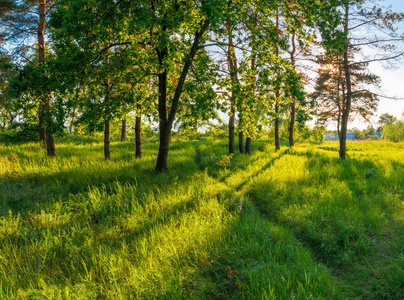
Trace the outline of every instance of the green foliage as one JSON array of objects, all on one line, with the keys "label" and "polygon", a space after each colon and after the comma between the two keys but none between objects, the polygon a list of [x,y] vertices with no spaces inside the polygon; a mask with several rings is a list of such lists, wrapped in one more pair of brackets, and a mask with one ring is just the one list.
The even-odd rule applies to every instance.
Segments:
[{"label": "green foliage", "polygon": [[395,119],[394,116],[387,113],[385,113],[379,116],[379,118],[378,123],[382,126],[387,125],[393,123],[394,119]]},{"label": "green foliage", "polygon": [[402,120],[397,120],[393,122],[390,124],[385,125],[382,130],[382,132],[383,138],[394,142],[400,142],[404,141],[404,119],[400,119]]},{"label": "green foliage", "polygon": [[8,130],[5,132],[1,133],[1,135],[0,139],[4,142],[18,143],[23,142],[33,141],[37,141],[39,140],[38,131],[38,123],[32,122],[34,123],[27,123],[15,124],[15,129]]},{"label": "green foliage", "polygon": [[[347,101],[347,91],[345,75],[345,70],[343,64],[343,54],[336,55],[335,54],[319,58],[319,75],[316,80],[314,92],[309,95],[315,104],[315,112],[317,116],[317,122],[321,124],[326,124],[333,120],[341,125],[343,112]],[[380,78],[376,75],[369,73],[367,64],[358,64],[350,66],[350,70],[352,95],[352,104],[350,114],[350,120],[360,118],[366,121],[373,115],[377,108],[379,99],[375,94],[369,91],[369,87],[379,87],[380,82]],[[349,53],[349,59],[353,59],[358,51],[355,47]]]}]

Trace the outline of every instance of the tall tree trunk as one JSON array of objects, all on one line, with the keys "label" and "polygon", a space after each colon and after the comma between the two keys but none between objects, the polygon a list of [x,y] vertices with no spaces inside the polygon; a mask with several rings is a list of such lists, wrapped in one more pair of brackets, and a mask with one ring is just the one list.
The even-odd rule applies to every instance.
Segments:
[{"label": "tall tree trunk", "polygon": [[[201,28],[195,34],[193,43],[188,54],[185,58],[184,66],[178,79],[171,105],[170,111],[167,117],[167,70],[165,66],[165,60],[169,53],[167,48],[161,49],[156,48],[159,64],[162,70],[158,75],[159,97],[158,106],[159,116],[160,142],[159,151],[157,159],[156,170],[161,172],[163,171],[168,172],[168,164],[167,162],[171,131],[174,120],[187,75],[195,56],[199,48],[199,45],[203,35],[210,25],[209,19],[205,19],[201,24]],[[167,26],[163,26],[163,31],[167,30]]]},{"label": "tall tree trunk", "polygon": [[106,119],[104,125],[104,156],[106,160],[110,160],[110,119]]},{"label": "tall tree trunk", "polygon": [[[238,80],[237,71],[237,60],[236,55],[234,49],[234,45],[232,35],[232,28],[229,21],[226,22],[226,27],[228,31],[228,53],[227,57],[230,75],[232,83],[230,104],[231,106],[230,110],[229,125],[229,154],[235,154],[235,131],[234,127],[235,125],[236,103],[236,97],[235,88],[237,84]],[[239,133],[239,138],[243,139],[243,134],[241,130]],[[243,145],[239,144],[240,153],[242,151]]]},{"label": "tall tree trunk", "polygon": [[[104,108],[104,112],[105,116],[104,120],[104,156],[106,160],[110,160],[111,159],[110,154],[110,125],[111,121],[110,110],[110,102],[109,104],[110,98],[110,81],[108,78],[105,82],[105,89]],[[109,58],[107,55],[106,63],[108,66],[109,62]]]},{"label": "tall tree trunk", "polygon": [[121,120],[121,142],[125,142],[126,140],[126,128],[127,126],[126,121],[123,117]]},{"label": "tall tree trunk", "polygon": [[279,130],[279,105],[278,103],[279,93],[280,95],[279,91],[276,91],[276,96],[277,100],[275,102],[275,115],[276,113],[275,122],[275,147],[276,151],[279,150],[280,150]]},{"label": "tall tree trunk", "polygon": [[292,103],[291,104],[290,120],[289,127],[289,146],[292,147],[294,146],[294,127],[295,123],[296,105],[296,99],[294,98]]},{"label": "tall tree trunk", "polygon": [[[229,117],[229,154],[234,154],[235,152],[235,131],[234,127],[235,119],[235,106],[232,99],[231,102],[231,112],[230,110],[231,115]],[[233,99],[233,95],[232,98]]]},{"label": "tall tree trunk", "polygon": [[106,80],[106,84],[105,82],[106,87],[105,104],[105,112],[104,131],[104,156],[106,160],[110,160],[111,159],[110,154],[110,122],[109,103],[109,80]]},{"label": "tall tree trunk", "polygon": [[[296,98],[297,97],[293,96],[290,110],[290,114],[289,133],[289,146],[292,147],[294,146],[294,128],[295,124],[296,106]],[[292,49],[290,53],[291,62],[292,62],[294,70],[296,70],[295,63],[296,44],[295,43],[295,36],[293,33],[292,38]]]},{"label": "tall tree trunk", "polygon": [[[160,141],[156,167],[156,171],[161,171],[168,172],[168,162],[169,140],[169,136],[171,129],[168,122],[167,117],[167,79],[168,75],[167,70],[163,69],[165,70],[158,74],[158,84],[159,92],[158,103],[159,125],[159,137]],[[168,56],[168,48],[161,49],[163,50],[156,49],[158,56],[160,66],[163,67],[165,58]]]},{"label": "tall tree trunk", "polygon": [[[52,156],[56,155],[54,140],[53,136],[51,132],[51,110],[50,95],[48,95],[43,97],[40,105],[39,120],[39,135],[42,142],[45,141],[48,156]],[[38,53],[39,65],[42,66],[45,62],[45,53],[46,49],[45,38],[46,16],[46,12],[47,0],[40,0],[38,10],[39,14],[38,33]]]},{"label": "tall tree trunk", "polygon": [[345,6],[345,18],[344,31],[347,37],[347,40],[344,46],[344,61],[345,77],[347,90],[346,101],[343,112],[342,117],[341,127],[340,146],[339,156],[342,160],[346,158],[346,140],[347,128],[349,116],[351,105],[352,92],[351,83],[348,54],[349,48],[348,34],[349,28],[348,30],[349,12],[349,4]]},{"label": "tall tree trunk", "polygon": [[136,158],[141,158],[142,152],[141,148],[142,144],[141,139],[141,128],[142,108],[142,104],[137,104],[136,107],[137,107],[137,111],[135,123],[135,131],[136,149]]},{"label": "tall tree trunk", "polygon": [[[280,95],[280,88],[278,85],[276,88],[275,112],[276,116],[275,117],[275,147],[276,151],[280,149],[279,132],[279,102],[278,102]],[[279,8],[277,8],[276,15],[276,26],[278,38],[279,38]],[[276,52],[277,57],[279,54],[279,47],[277,47]],[[278,74],[276,75],[280,76],[279,71],[280,73],[279,69],[277,72]]]},{"label": "tall tree trunk", "polygon": [[[256,69],[256,44],[255,46],[256,39],[255,32],[252,32],[252,39],[251,68],[253,76],[251,86],[252,97],[255,98],[255,77],[256,77],[255,73]],[[246,141],[245,146],[245,153],[250,155],[251,151],[252,140],[251,137],[251,128],[247,133]],[[258,13],[254,13],[254,28],[257,28],[258,18]],[[256,119],[254,115],[254,123],[256,123]],[[257,110],[257,106],[255,106],[255,110]]]}]

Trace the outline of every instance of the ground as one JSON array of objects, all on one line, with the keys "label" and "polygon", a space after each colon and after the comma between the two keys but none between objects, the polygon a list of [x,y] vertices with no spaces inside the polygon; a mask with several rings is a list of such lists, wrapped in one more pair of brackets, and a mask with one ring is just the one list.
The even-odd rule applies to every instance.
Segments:
[{"label": "ground", "polygon": [[111,161],[103,160],[102,142],[91,138],[65,137],[57,145],[57,157],[48,159],[36,143],[0,146],[0,299],[16,299],[230,299],[404,299],[404,144],[383,142],[348,142],[348,160],[338,160],[337,144],[331,142],[318,145],[301,144],[291,149],[284,147],[276,153],[270,141],[253,142],[253,154],[228,156],[225,140],[173,141],[170,148],[168,174],[155,173],[154,169],[158,147],[157,141],[145,141],[142,160],[135,159],[133,142],[112,142]]}]

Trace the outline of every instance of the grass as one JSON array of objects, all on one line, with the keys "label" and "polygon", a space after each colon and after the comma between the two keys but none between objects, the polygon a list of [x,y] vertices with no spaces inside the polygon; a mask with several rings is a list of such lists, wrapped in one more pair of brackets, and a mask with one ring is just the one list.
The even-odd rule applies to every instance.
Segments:
[{"label": "grass", "polygon": [[404,297],[404,145],[384,142],[348,142],[348,160],[339,161],[336,143],[325,143],[317,146],[302,144],[292,149],[285,147],[275,153],[272,144],[264,141],[254,142],[252,155],[227,156],[226,141],[212,140],[173,142],[170,147],[169,174],[160,174],[153,171],[158,149],[157,141],[144,143],[142,160],[135,159],[135,146],[133,142],[112,143],[112,161],[104,161],[101,141],[74,137],[63,139],[57,146],[57,158],[47,158],[35,143],[0,145],[0,299],[400,299]]}]

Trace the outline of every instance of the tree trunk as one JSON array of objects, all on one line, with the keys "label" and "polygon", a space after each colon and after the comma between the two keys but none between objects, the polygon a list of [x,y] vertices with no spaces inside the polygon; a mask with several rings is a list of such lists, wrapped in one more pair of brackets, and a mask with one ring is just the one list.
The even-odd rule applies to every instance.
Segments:
[{"label": "tree trunk", "polygon": [[[251,69],[253,76],[251,86],[252,97],[255,98],[255,87],[256,73],[255,75],[256,69],[256,38],[254,30],[252,33],[252,42],[251,65]],[[251,128],[247,131],[247,135],[245,145],[245,154],[250,154],[251,152],[252,139],[251,138]],[[255,30],[257,28],[258,18],[258,13],[254,13],[254,26]],[[257,121],[257,119],[254,115],[254,125],[256,125]],[[257,104],[255,107],[255,113],[256,113],[258,106]]]},{"label": "tree trunk", "polygon": [[[279,132],[279,109],[278,100],[277,101],[276,99],[275,106],[275,115],[276,113],[275,122],[275,145],[276,151],[280,150]],[[279,91],[276,91],[276,98],[278,99],[279,96]]]},{"label": "tree trunk", "polygon": [[[156,170],[162,172],[162,171],[167,172],[168,170],[168,164],[169,138],[169,133],[171,129],[168,125],[167,114],[167,80],[168,74],[165,68],[163,72],[158,74],[158,83],[159,93],[158,102],[159,124],[159,136],[160,142],[158,155],[157,159]],[[164,48],[163,50],[156,49],[158,56],[159,61],[159,65],[163,67],[165,58],[168,56],[168,49]]]},{"label": "tree trunk", "polygon": [[110,119],[106,119],[108,120],[105,120],[104,129],[104,156],[106,160],[110,160]]},{"label": "tree trunk", "polygon": [[[162,71],[158,75],[159,96],[158,105],[159,118],[160,140],[160,144],[156,167],[157,172],[168,171],[168,153],[170,140],[171,130],[175,117],[187,75],[195,56],[199,48],[199,45],[203,35],[210,25],[209,19],[205,19],[199,31],[195,33],[194,40],[189,52],[186,56],[183,68],[177,82],[178,82],[172,100],[170,111],[167,117],[167,70],[165,66],[165,60],[169,53],[167,48],[160,49],[155,47],[159,62]],[[163,25],[162,31],[167,31],[167,26]]]},{"label": "tree trunk", "polygon": [[136,158],[141,158],[142,152],[141,148],[142,144],[141,139],[141,127],[142,109],[142,104],[137,104],[137,111],[135,123],[135,131],[136,149]]},{"label": "tree trunk", "polygon": [[164,122],[160,122],[160,142],[158,156],[157,161],[156,170],[161,172],[162,171],[167,172],[168,170],[168,155],[170,139],[170,133],[171,129],[168,123]]},{"label": "tree trunk", "polygon": [[[292,147],[294,146],[294,128],[295,124],[296,106],[296,97],[293,97],[293,99],[291,105],[290,115],[289,132],[289,146]],[[292,62],[294,70],[296,70],[295,65],[295,59],[296,47],[295,40],[295,36],[293,33],[292,38],[292,49],[290,53],[291,62]]]},{"label": "tree trunk", "polygon": [[[278,100],[280,96],[280,93],[278,85],[276,88],[275,113],[276,115],[275,118],[275,147],[276,151],[280,150],[279,131],[279,105]],[[277,8],[276,15],[276,27],[278,36],[279,38],[279,8]],[[276,54],[278,57],[279,53],[279,46],[276,50]],[[276,71],[279,73],[276,75],[280,76],[279,71]]]},{"label": "tree trunk", "polygon": [[[45,141],[48,156],[52,156],[56,155],[54,140],[53,136],[51,132],[51,110],[50,95],[46,95],[42,100],[40,105],[39,120],[39,135],[42,142]],[[39,66],[43,65],[45,61],[45,56],[46,46],[45,42],[46,12],[46,8],[47,4],[46,0],[41,0],[39,4],[39,10],[38,37],[38,58]]]},{"label": "tree trunk", "polygon": [[121,121],[122,124],[121,129],[121,142],[125,142],[126,140],[126,121],[127,120],[123,119]]},{"label": "tree trunk", "polygon": [[233,100],[231,100],[231,114],[229,118],[229,154],[234,154],[235,152],[235,132],[234,128],[235,118],[235,106],[233,102]]},{"label": "tree trunk", "polygon": [[251,149],[252,139],[249,137],[246,138],[245,148],[245,152],[246,154],[250,154],[251,153]]},{"label": "tree trunk", "polygon": [[[111,121],[109,105],[110,87],[110,81],[108,78],[105,82],[105,91],[104,106],[105,104],[104,111],[105,115],[104,132],[104,156],[106,160],[110,160],[111,159],[110,154],[110,119]],[[107,65],[109,62],[109,58],[107,58]]]},{"label": "tree trunk", "polygon": [[[347,128],[349,116],[351,105],[352,92],[349,65],[348,50],[349,52],[349,42],[347,40],[344,46],[344,64],[346,84],[347,91],[346,100],[342,116],[341,128],[340,145],[339,157],[342,159],[346,159],[346,138]],[[346,5],[345,10],[345,18],[344,31],[348,39],[348,24],[349,9],[349,5]]]},{"label": "tree trunk", "polygon": [[291,104],[290,125],[289,123],[289,146],[292,147],[294,146],[294,133],[295,117],[296,111],[295,113],[296,107],[296,99],[294,98],[292,103]]},{"label": "tree trunk", "polygon": [[[226,26],[228,33],[228,51],[227,56],[228,64],[230,75],[232,81],[231,94],[231,98],[230,100],[231,104],[229,122],[229,154],[235,154],[235,129],[234,131],[236,108],[236,98],[235,87],[238,81],[237,70],[237,60],[236,55],[234,49],[234,45],[232,35],[232,29],[228,20]],[[243,139],[243,134],[241,130],[239,133],[239,138]],[[242,152],[243,145],[239,143],[240,152]]]}]

